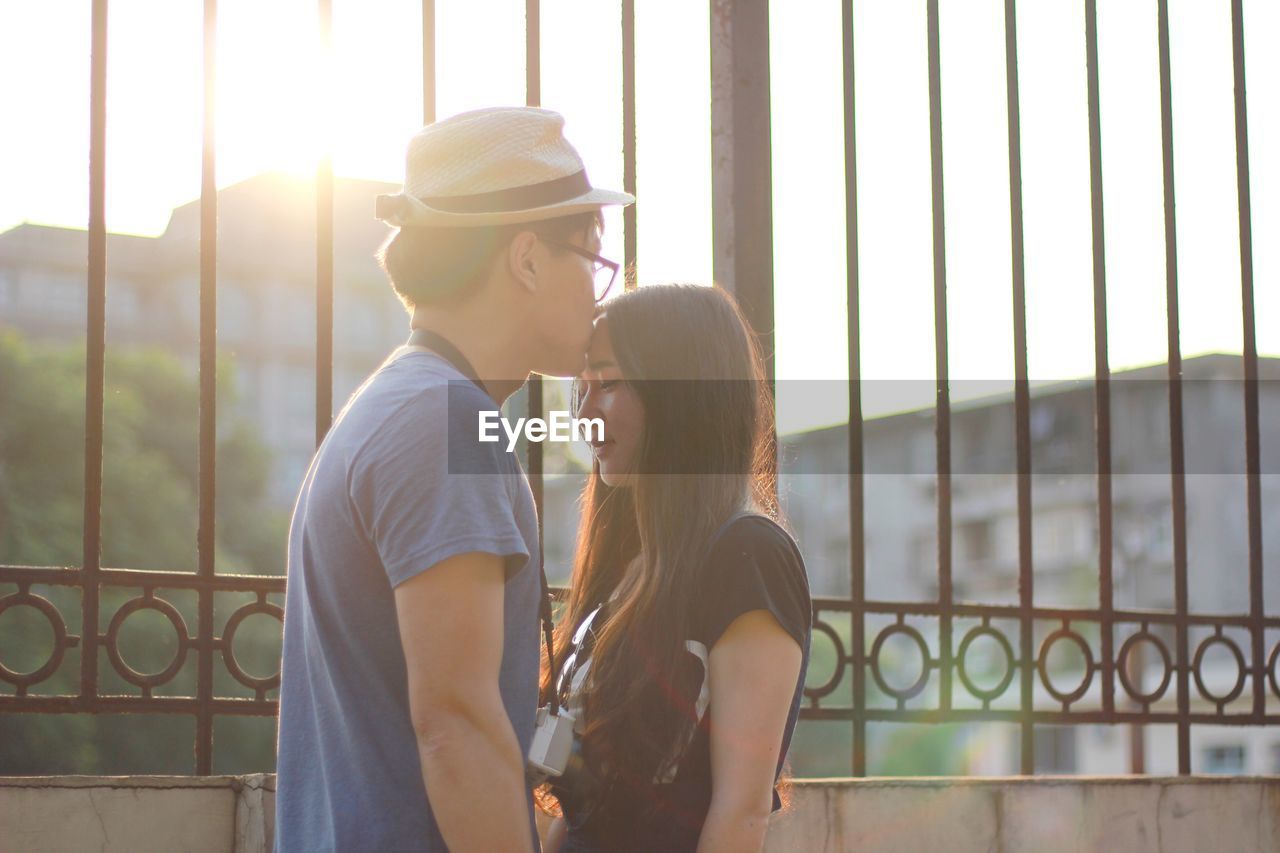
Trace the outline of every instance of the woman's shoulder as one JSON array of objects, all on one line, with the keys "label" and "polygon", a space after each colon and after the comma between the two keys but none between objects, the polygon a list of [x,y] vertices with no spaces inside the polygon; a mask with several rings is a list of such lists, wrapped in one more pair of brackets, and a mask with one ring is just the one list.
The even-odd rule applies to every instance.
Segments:
[{"label": "woman's shoulder", "polygon": [[729,521],[720,531],[712,543],[709,553],[710,560],[729,559],[746,555],[755,556],[771,556],[795,563],[803,569],[803,560],[796,540],[784,527],[772,518],[758,513],[747,513]]},{"label": "woman's shoulder", "polygon": [[802,556],[795,538],[777,521],[762,514],[750,513],[732,520],[723,528],[711,544],[704,568],[704,582],[715,585],[731,583],[742,580],[744,574],[763,576],[767,580],[777,579],[808,595],[808,579]]},{"label": "woman's shoulder", "polygon": [[803,645],[810,624],[811,600],[807,575],[799,549],[793,536],[775,520],[761,514],[749,514],[733,520],[722,529],[710,548],[700,581],[695,610],[704,616],[703,634],[708,645],[720,636],[734,618],[747,611],[762,609],[772,611],[782,626]]}]

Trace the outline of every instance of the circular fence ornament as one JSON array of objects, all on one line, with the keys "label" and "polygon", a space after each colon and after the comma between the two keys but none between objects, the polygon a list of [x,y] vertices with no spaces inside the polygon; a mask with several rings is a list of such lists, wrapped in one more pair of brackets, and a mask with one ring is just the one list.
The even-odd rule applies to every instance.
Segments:
[{"label": "circular fence ornament", "polygon": [[[1161,698],[1168,688],[1173,674],[1172,658],[1165,644],[1145,627],[1128,637],[1121,646],[1117,658],[1117,670],[1119,679],[1126,693],[1135,701],[1146,707]],[[1141,693],[1130,679],[1128,662],[1130,653],[1142,642],[1147,642],[1154,646],[1162,659],[1163,667],[1163,675],[1157,687],[1149,693]]]},{"label": "circular fence ornament", "polygon": [[[900,623],[895,623],[882,630],[875,639],[870,652],[870,661],[873,678],[882,691],[901,703],[918,695],[922,692],[928,681],[933,662],[927,644],[918,630],[913,627]],[[906,636],[913,641],[920,655],[920,668],[919,675],[914,682],[903,688],[891,686],[884,677],[880,661],[880,656],[886,641],[896,635]]]},{"label": "circular fence ornament", "polygon": [[[959,678],[971,695],[987,704],[1003,694],[1013,679],[1016,666],[1016,660],[1013,649],[1007,638],[999,631],[987,624],[983,624],[972,629],[965,634],[957,651],[956,659]],[[984,689],[975,684],[968,672],[966,660],[968,652],[973,642],[984,636],[993,638],[1005,656],[1005,670],[1003,676],[993,688]]]},{"label": "circular fence ornament", "polygon": [[817,687],[804,687],[804,695],[811,700],[818,700],[831,694],[839,685],[842,680],[847,657],[843,642],[835,630],[827,623],[819,619],[813,623],[813,633],[820,633],[829,638],[836,652],[832,675],[825,683]]},{"label": "circular fence ornament", "polygon": [[278,687],[281,680],[281,674],[279,668],[273,675],[265,677],[251,676],[242,669],[235,657],[233,646],[235,634],[244,619],[254,614],[264,614],[275,618],[283,624],[284,613],[278,605],[260,599],[239,608],[231,614],[224,628],[220,643],[224,662],[229,672],[238,682],[256,691],[260,698],[265,691]]},{"label": "circular fence ornament", "polygon": [[42,665],[28,672],[19,672],[8,668],[0,660],[0,679],[15,686],[19,695],[24,695],[28,688],[45,680],[55,673],[60,666],[67,649],[78,645],[79,637],[68,636],[65,621],[55,606],[45,597],[33,594],[24,585],[18,591],[0,599],[0,614],[14,607],[30,607],[41,613],[49,623],[53,633],[53,642],[49,657]]},{"label": "circular fence ornament", "polygon": [[[1243,653],[1237,644],[1231,639],[1221,634],[1216,634],[1207,638],[1198,646],[1193,659],[1192,673],[1198,690],[1202,697],[1220,707],[1233,701],[1240,696],[1245,687],[1247,667]],[[1231,653],[1237,665],[1236,682],[1226,694],[1220,696],[1212,694],[1207,688],[1203,679],[1202,668],[1203,659],[1214,645],[1222,645]]]},{"label": "circular fence ornament", "polygon": [[[104,639],[109,659],[120,676],[146,692],[173,679],[185,663],[188,648],[193,642],[189,637],[185,623],[179,611],[167,600],[156,597],[148,589],[143,596],[127,601],[113,616]],[[169,621],[175,632],[177,639],[174,657],[167,667],[155,673],[142,673],[135,670],[124,661],[118,647],[119,633],[125,621],[133,614],[142,610],[150,610],[160,613]]]},{"label": "circular fence ornament", "polygon": [[1280,657],[1280,641],[1271,650],[1267,663],[1267,676],[1274,694],[1280,699],[1280,683],[1277,682],[1277,662]]},{"label": "circular fence ornament", "polygon": [[[1095,668],[1095,663],[1090,647],[1084,638],[1077,632],[1064,625],[1046,636],[1042,642],[1037,664],[1042,683],[1048,693],[1064,705],[1070,705],[1076,702],[1086,694],[1091,684]],[[1081,681],[1076,688],[1070,691],[1060,691],[1053,683],[1048,670],[1048,658],[1053,646],[1060,642],[1074,643],[1079,649],[1085,662],[1083,675]]]}]

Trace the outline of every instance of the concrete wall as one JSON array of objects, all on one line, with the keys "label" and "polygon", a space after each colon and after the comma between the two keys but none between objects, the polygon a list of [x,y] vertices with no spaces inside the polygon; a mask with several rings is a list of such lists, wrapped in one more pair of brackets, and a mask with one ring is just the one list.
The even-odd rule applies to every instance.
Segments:
[{"label": "concrete wall", "polygon": [[791,809],[775,818],[765,849],[770,853],[844,851],[946,851],[952,853],[971,851],[1033,851],[1047,853],[1106,850],[1133,853],[1197,851],[1280,851],[1280,777],[1041,777],[1033,778],[870,780],[827,780],[795,783]]},{"label": "concrete wall", "polygon": [[[1055,778],[813,780],[793,783],[790,809],[776,816],[767,840],[767,853],[846,851],[948,851],[1033,851],[1037,852],[1115,850],[1130,853],[1189,851],[1280,851],[1280,777],[1059,777]],[[238,777],[0,777],[0,849],[8,853],[141,853],[182,850],[191,853],[267,853],[274,819],[274,775]]]},{"label": "concrete wall", "polygon": [[269,850],[274,817],[275,775],[257,775],[235,777],[137,776],[114,777],[90,776],[0,777],[0,851],[7,853],[78,853],[83,850],[104,853],[172,853],[265,853]]}]

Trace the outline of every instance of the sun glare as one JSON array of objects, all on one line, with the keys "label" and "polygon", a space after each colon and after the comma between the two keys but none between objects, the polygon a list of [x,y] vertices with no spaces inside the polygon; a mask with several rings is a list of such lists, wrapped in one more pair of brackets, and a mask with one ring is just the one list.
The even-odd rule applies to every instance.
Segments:
[{"label": "sun glare", "polygon": [[[326,155],[336,175],[400,182],[405,143],[423,122],[420,5],[416,0],[334,1],[332,50],[322,51],[315,0],[219,0],[215,177],[220,188],[271,170],[310,179]],[[860,267],[864,378],[931,378],[934,370],[932,216],[923,4],[873,3],[856,6]],[[775,3],[771,6],[772,176],[779,378],[841,378],[846,374],[843,117],[839,4]],[[1092,245],[1082,24],[1078,7],[1055,3],[1019,8],[1022,166],[1032,378],[1092,373]],[[1012,375],[1011,268],[1001,2],[941,7],[947,279],[952,378],[1007,379]],[[149,235],[163,232],[171,209],[199,197],[201,176],[202,60],[201,3],[111,0],[108,62],[107,217],[111,231]],[[709,20],[705,5],[677,0],[647,0],[637,6],[638,260],[641,282],[712,280]],[[1183,354],[1241,348],[1229,9],[1182,2],[1171,19]],[[1164,268],[1154,16],[1100,9],[1099,44],[1107,271],[1113,369],[1164,360],[1163,298]],[[33,132],[0,136],[0,230],[27,221],[83,228],[87,220],[89,26],[87,2],[0,5],[0,74],[32,83],[0,88],[0,113]],[[540,104],[561,112],[597,186],[622,186],[620,1],[543,0]],[[524,3],[520,0],[437,0],[437,115],[525,101]],[[1277,53],[1263,49],[1280,37],[1280,6],[1257,0],[1245,4],[1258,350],[1280,353],[1280,255],[1273,240],[1280,206],[1275,156],[1280,129]],[[608,212],[604,255],[622,260],[622,216]]]}]

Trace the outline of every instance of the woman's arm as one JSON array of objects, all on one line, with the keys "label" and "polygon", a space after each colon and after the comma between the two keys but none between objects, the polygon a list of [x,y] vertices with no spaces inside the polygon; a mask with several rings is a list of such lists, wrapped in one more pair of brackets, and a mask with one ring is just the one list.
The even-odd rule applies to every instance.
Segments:
[{"label": "woman's arm", "polygon": [[541,840],[541,847],[542,853],[558,853],[567,836],[567,823],[563,817],[557,816],[548,823],[545,835]]},{"label": "woman's arm", "polygon": [[778,758],[802,660],[801,648],[768,610],[753,610],[736,617],[710,651],[709,676],[712,716],[709,730],[712,778],[712,801],[698,844],[698,853],[758,851],[762,848],[770,815]]}]

